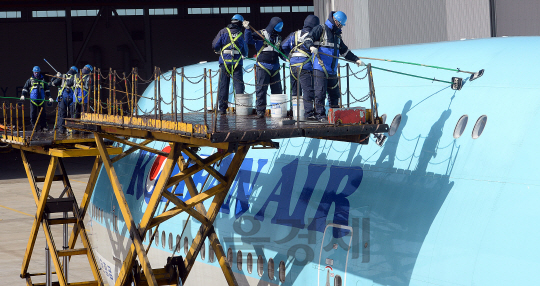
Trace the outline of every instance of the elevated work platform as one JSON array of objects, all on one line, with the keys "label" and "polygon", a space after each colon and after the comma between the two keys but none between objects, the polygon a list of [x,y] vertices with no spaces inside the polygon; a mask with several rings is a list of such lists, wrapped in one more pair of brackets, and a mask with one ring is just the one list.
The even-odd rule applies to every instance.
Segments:
[{"label": "elevated work platform", "polygon": [[[307,137],[367,144],[370,134],[387,132],[389,128],[378,115],[370,65],[367,69],[370,82],[369,98],[371,106],[363,123],[343,124],[328,124],[313,122],[299,122],[286,118],[257,118],[253,116],[217,115],[215,107],[212,112],[203,107],[202,112],[183,113],[183,104],[178,115],[176,102],[184,102],[184,75],[182,71],[181,97],[176,97],[176,68],[171,74],[173,111],[165,115],[161,109],[162,97],[155,88],[154,114],[137,115],[137,70],[132,71],[130,84],[125,76],[117,83],[118,74],[109,69],[109,76],[102,76],[99,68],[94,75],[94,91],[89,94],[80,119],[65,119],[65,127],[90,134],[63,136],[57,134],[20,131],[17,117],[14,125],[10,109],[9,127],[2,133],[0,141],[20,150],[38,210],[23,263],[21,277],[27,278],[27,285],[33,285],[27,270],[39,225],[43,225],[58,279],[58,285],[69,286],[67,275],[67,259],[61,264],[58,257],[82,254],[87,255],[96,280],[76,285],[103,285],[103,281],[97,268],[90,243],[87,239],[82,221],[87,211],[96,181],[102,166],[108,176],[130,237],[127,253],[115,282],[116,286],[127,285],[181,285],[185,282],[206,239],[210,242],[220,266],[229,285],[238,285],[220,242],[214,230],[214,222],[240,168],[250,148],[279,148],[278,144],[271,140],[298,137]],[[164,163],[160,175],[140,221],[135,221],[125,197],[123,188],[113,164],[138,150],[142,150],[162,156]],[[160,224],[184,212],[189,215],[188,220],[195,219],[201,225],[185,257],[180,256],[172,257],[163,262],[164,268],[153,268],[150,264],[147,253],[152,243],[145,249],[142,243],[148,232],[158,233]],[[97,156],[81,205],[77,204],[72,194],[62,159],[63,157]],[[64,220],[55,220],[54,223],[75,223],[71,237],[65,240],[66,250],[57,251],[48,228],[52,221],[48,215],[55,210],[65,213]],[[40,180],[34,176],[24,154],[25,150],[48,155],[51,160],[42,191],[35,183]],[[210,189],[197,189],[192,176],[204,170],[219,183]],[[53,180],[63,180],[65,189],[59,198],[49,198],[48,194]],[[176,197],[176,190],[181,182],[192,197],[185,202]],[[230,165],[223,174],[215,169],[215,164],[229,156],[233,156]],[[108,79],[109,95],[105,105],[101,102],[102,79]],[[199,147],[217,147],[214,153],[203,159],[198,153]],[[116,99],[116,85],[125,85],[125,102]],[[168,142],[169,146],[161,151],[147,146],[154,141]],[[126,151],[105,144],[106,139],[130,146]],[[72,249],[79,234],[86,248],[78,250]],[[166,200],[165,212],[157,214],[158,205]],[[204,101],[206,106],[207,98],[205,69],[204,74]],[[202,203],[210,198],[212,202],[208,211]],[[159,82],[161,75],[157,67],[154,78]],[[171,176],[176,165],[180,170],[179,174]],[[73,208],[73,217],[67,217],[69,207]],[[130,138],[145,139],[140,143],[134,143]],[[9,120],[4,109],[4,125]],[[58,165],[61,171],[60,175],[54,174]],[[212,75],[210,70],[210,88]]]}]

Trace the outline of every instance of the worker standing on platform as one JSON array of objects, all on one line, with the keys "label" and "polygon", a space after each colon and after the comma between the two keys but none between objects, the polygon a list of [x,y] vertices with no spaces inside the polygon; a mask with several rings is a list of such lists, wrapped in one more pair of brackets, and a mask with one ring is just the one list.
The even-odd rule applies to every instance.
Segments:
[{"label": "worker standing on platform", "polygon": [[73,88],[78,71],[78,69],[73,65],[63,77],[61,73],[57,73],[57,77],[52,80],[51,83],[52,86],[58,86],[58,95],[57,99],[58,105],[57,130],[61,133],[65,133],[66,129],[64,126],[64,119],[71,117],[71,104],[73,103],[73,99],[74,93]]},{"label": "worker standing on platform", "polygon": [[231,22],[226,28],[221,29],[212,42],[212,47],[217,54],[220,54],[219,60],[220,66],[220,74],[218,96],[218,109],[223,116],[226,112],[228,105],[228,100],[230,79],[232,78],[235,94],[243,94],[245,89],[243,78],[243,57],[248,56],[248,48],[242,33],[241,31],[242,23],[245,22],[249,24],[240,14],[237,14],[232,17]]},{"label": "worker standing on platform", "polygon": [[[33,71],[32,69],[33,75],[26,82],[24,86],[23,85],[21,100],[25,100],[25,96],[30,96],[30,120],[33,128],[37,124],[38,116],[40,117],[39,120],[39,127],[36,127],[36,130],[45,132],[49,130],[47,129],[46,114],[46,110],[44,110],[44,102],[48,96],[50,102],[54,102],[50,96],[50,92],[48,83],[44,79],[39,66],[34,66]],[[41,116],[38,115],[41,111]]]},{"label": "worker standing on platform", "polygon": [[311,119],[316,119],[313,108],[314,96],[313,80],[312,73],[313,69],[312,60],[312,55],[310,49],[304,46],[304,40],[311,30],[320,24],[319,18],[314,15],[309,15],[305,18],[303,29],[292,33],[286,38],[282,45],[282,49],[285,53],[289,54],[291,71],[290,75],[291,89],[291,96],[297,96],[297,85],[299,81],[301,89],[299,96],[304,95],[304,107],[306,118]]},{"label": "worker standing on platform", "polygon": [[[286,58],[275,48],[280,49],[281,45],[281,37],[278,33],[282,31],[283,25],[282,19],[278,17],[273,17],[270,21],[266,29],[261,30],[256,34],[252,34],[251,30],[246,29],[245,33],[245,37],[248,44],[254,45],[257,51],[256,76],[256,94],[257,116],[259,118],[263,118],[266,110],[266,94],[269,84],[272,94],[282,94],[282,88],[279,71],[280,71],[279,58],[286,60]],[[271,46],[268,42],[273,44]]]},{"label": "worker standing on platform", "polygon": [[[359,58],[350,51],[343,41],[341,35],[341,28],[345,25],[347,18],[344,12],[338,11],[336,12],[332,11],[325,23],[314,28],[307,36],[304,43],[306,48],[309,48],[313,55],[315,102],[315,115],[318,120],[322,122],[327,122],[325,107],[326,92],[328,91],[329,97],[329,106],[332,108],[338,108],[340,94],[338,86],[338,79],[337,75],[338,59],[333,57],[341,56],[348,60],[356,62],[357,66],[365,65]],[[317,54],[319,51],[328,55]]]},{"label": "worker standing on platform", "polygon": [[[85,105],[88,103],[88,99],[92,81],[90,74],[93,70],[93,67],[87,63],[83,68],[78,76],[75,77],[75,86],[71,111],[71,118],[80,118]],[[78,131],[73,131],[74,134],[78,133]]]}]

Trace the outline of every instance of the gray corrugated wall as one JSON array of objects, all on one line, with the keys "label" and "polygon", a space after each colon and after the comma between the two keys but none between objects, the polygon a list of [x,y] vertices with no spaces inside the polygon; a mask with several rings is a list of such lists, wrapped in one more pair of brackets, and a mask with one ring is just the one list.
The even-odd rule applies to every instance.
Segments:
[{"label": "gray corrugated wall", "polygon": [[496,22],[497,22],[496,29],[496,36],[531,36],[540,35],[540,0],[495,0]]},{"label": "gray corrugated wall", "polygon": [[348,17],[347,25],[343,31],[343,39],[351,49],[385,46],[453,40],[464,38],[481,38],[490,36],[489,0],[356,0],[314,0],[315,14],[320,17],[322,21],[326,20],[328,13],[331,9],[344,11]]}]

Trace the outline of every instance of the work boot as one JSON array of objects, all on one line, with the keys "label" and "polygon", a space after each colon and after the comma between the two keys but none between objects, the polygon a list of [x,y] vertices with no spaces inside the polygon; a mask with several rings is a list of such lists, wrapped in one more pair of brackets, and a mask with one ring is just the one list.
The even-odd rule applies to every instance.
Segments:
[{"label": "work boot", "polygon": [[319,122],[324,123],[328,123],[328,119],[325,117],[320,117],[318,120]]},{"label": "work boot", "polygon": [[307,118],[308,121],[317,121],[317,117],[314,115],[309,115]]},{"label": "work boot", "polygon": [[226,110],[220,110],[219,113],[221,115],[226,115],[227,114]]},{"label": "work boot", "polygon": [[263,118],[265,117],[265,114],[262,112],[257,112],[257,118],[260,118],[258,119]]},{"label": "work boot", "polygon": [[41,132],[47,132],[50,130],[46,127],[43,127],[41,130]]}]

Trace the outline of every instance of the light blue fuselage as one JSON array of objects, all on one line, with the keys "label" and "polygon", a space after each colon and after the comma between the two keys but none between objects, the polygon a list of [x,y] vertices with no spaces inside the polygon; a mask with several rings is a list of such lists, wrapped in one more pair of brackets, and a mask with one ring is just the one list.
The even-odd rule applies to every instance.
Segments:
[{"label": "light blue fuselage", "polygon": [[[335,285],[338,275],[343,285],[527,285],[540,281],[540,230],[535,222],[540,221],[537,132],[530,130],[540,118],[540,84],[535,71],[540,64],[540,36],[471,40],[356,50],[357,56],[408,61],[473,71],[485,69],[485,75],[474,81],[468,81],[468,74],[386,62],[367,61],[375,66],[449,81],[452,76],[462,77],[465,83],[462,90],[454,91],[446,84],[374,70],[373,74],[379,113],[388,115],[387,124],[399,113],[403,117],[395,136],[389,136],[382,148],[376,145],[372,136],[367,146],[342,142],[305,138],[279,139],[280,149],[249,151],[214,225],[224,249],[233,253],[233,269],[240,284],[261,285]],[[125,255],[128,234],[106,173],[101,171],[92,200],[90,221],[94,234],[92,238],[105,276],[114,279]],[[157,179],[150,180],[155,155],[140,150],[114,164],[136,224],[140,220]],[[152,266],[158,269],[173,252],[169,246],[169,233],[174,248],[188,215],[181,214],[159,226],[159,244],[150,250]],[[204,261],[200,256],[186,283],[225,283],[217,261],[209,262],[207,241]],[[368,94],[368,82],[351,76],[351,103]],[[180,249],[175,255],[184,255],[184,241],[187,236],[189,247],[201,224],[192,219],[180,240]],[[185,66],[186,76],[200,76],[205,68],[218,71],[218,62]],[[185,98],[199,98],[203,92],[203,82],[196,84],[185,83]],[[488,117],[483,134],[476,140],[471,136],[476,120],[483,115]],[[468,115],[468,123],[460,138],[453,137],[457,121],[464,115]],[[170,72],[161,79],[161,94],[171,95]],[[201,172],[193,176],[197,187],[202,188],[209,173]],[[244,74],[247,92],[254,92],[253,72]],[[141,110],[150,111],[154,105],[152,100],[140,99]],[[193,110],[204,108],[201,100],[184,102]],[[184,194],[183,201],[191,196],[181,183],[175,191]],[[215,167],[223,173],[230,162],[229,157]],[[260,255],[263,260],[263,274],[259,276],[256,261]],[[142,96],[154,98],[153,82]],[[253,271],[248,272],[247,253],[253,256]],[[285,281],[280,282],[279,265],[283,260]],[[205,156],[215,152],[210,148],[202,148],[198,155]],[[169,143],[157,142],[150,147],[162,150]],[[274,278],[268,276],[270,258],[274,263]],[[204,190],[218,183],[211,177]],[[242,266],[239,271],[237,257],[241,250]],[[368,102],[350,104],[370,108]],[[244,68],[249,70],[252,64],[246,61]],[[156,213],[163,213],[164,201]],[[217,80],[215,76],[213,87],[216,95]],[[170,110],[170,105],[163,105],[163,110]],[[344,78],[341,92],[346,91]],[[361,78],[365,71],[354,75]],[[163,233],[167,242],[162,246]],[[353,72],[361,70],[354,65]]]}]

